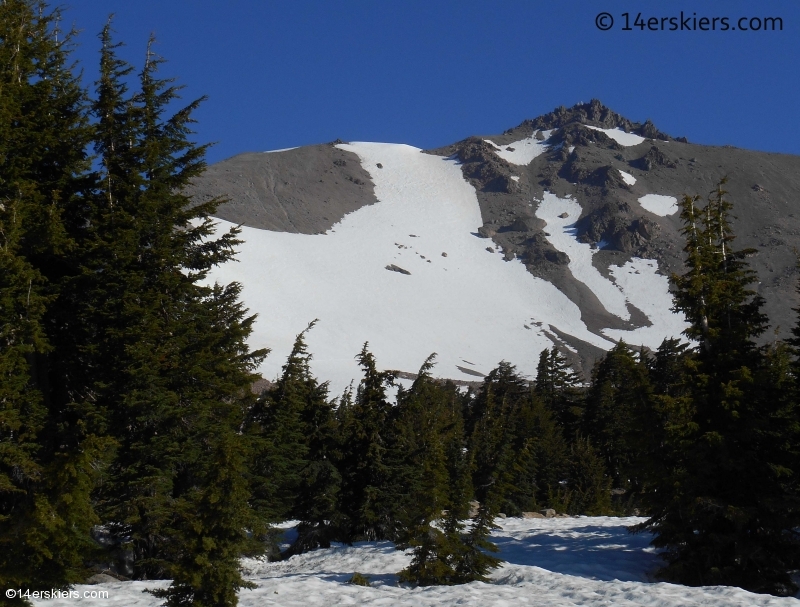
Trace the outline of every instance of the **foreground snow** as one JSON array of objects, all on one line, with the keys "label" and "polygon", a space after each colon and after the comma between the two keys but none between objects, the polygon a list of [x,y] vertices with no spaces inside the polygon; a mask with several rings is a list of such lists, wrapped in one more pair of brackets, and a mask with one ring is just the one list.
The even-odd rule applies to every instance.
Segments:
[{"label": "foreground snow", "polygon": [[[625,528],[643,519],[635,518],[581,517],[550,519],[503,519],[492,537],[506,563],[494,572],[491,584],[475,583],[453,587],[410,588],[398,586],[396,574],[410,562],[410,555],[396,550],[390,542],[360,543],[350,547],[341,545],[293,557],[285,562],[271,563],[249,559],[243,562],[247,579],[255,583],[257,589],[240,591],[240,606],[259,607],[272,605],[305,607],[346,605],[432,607],[471,605],[506,607],[521,605],[544,607],[602,606],[649,607],[798,607],[798,599],[757,595],[732,587],[708,587],[692,588],[671,584],[650,582],[649,574],[659,565],[659,558],[648,545],[650,538],[647,534],[630,535]],[[40,606],[65,607],[78,604],[156,607],[160,601],[141,591],[147,588],[164,588],[168,581],[153,582],[124,582],[75,587],[80,594],[87,590],[108,590],[108,599],[62,599],[33,602]],[[370,578],[370,587],[354,586],[346,583],[355,571]]]}]

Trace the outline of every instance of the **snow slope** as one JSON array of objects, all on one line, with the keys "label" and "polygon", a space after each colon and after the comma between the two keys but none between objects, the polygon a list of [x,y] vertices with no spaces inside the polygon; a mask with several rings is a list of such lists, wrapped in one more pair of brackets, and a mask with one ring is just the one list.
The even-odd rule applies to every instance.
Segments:
[{"label": "snow slope", "polygon": [[[633,345],[657,347],[665,336],[676,335],[683,329],[682,319],[671,313],[667,279],[657,274],[655,263],[636,259],[605,276],[591,263],[596,250],[576,239],[574,225],[582,211],[577,201],[546,192],[535,214],[546,222],[547,239],[570,257],[569,268],[575,278],[588,286],[607,310],[625,320],[631,319],[630,304],[644,312],[651,325],[629,331],[589,332],[576,305],[548,281],[532,276],[518,259],[507,261],[491,240],[479,237],[478,229],[483,223],[475,189],[464,179],[457,161],[423,153],[412,146],[374,143],[352,143],[338,146],[356,154],[375,185],[376,203],[347,215],[325,234],[310,235],[243,228],[238,260],[211,272],[210,281],[242,283],[245,306],[258,315],[250,341],[251,347],[272,349],[260,372],[270,381],[279,374],[297,334],[316,318],[320,323],[306,336],[314,372],[320,380],[329,380],[333,397],[362,376],[354,358],[366,341],[380,368],[414,372],[432,352],[437,352],[437,376],[476,382],[504,359],[516,365],[522,374],[533,377],[539,353],[552,345],[554,329],[607,351],[620,337]],[[222,230],[231,226],[220,220]]]},{"label": "snow slope", "polygon": [[[579,517],[547,519],[501,519],[491,538],[500,549],[499,556],[507,562],[492,573],[492,583],[473,583],[461,586],[416,588],[398,586],[396,574],[410,562],[410,555],[396,550],[390,542],[358,543],[351,547],[339,545],[290,558],[286,561],[273,563],[250,559],[243,560],[246,579],[255,583],[257,589],[240,591],[239,598],[241,607],[333,607],[346,605],[428,607],[454,607],[463,605],[561,607],[701,607],[799,607],[798,599],[754,594],[732,587],[687,587],[671,584],[650,582],[650,573],[659,565],[659,558],[648,545],[650,538],[648,534],[630,535],[625,528],[643,519],[635,518]],[[167,587],[168,581],[122,582],[76,587],[78,594],[88,591],[108,591],[109,599],[59,599],[33,602],[39,607],[70,607],[78,603],[96,606],[156,607],[161,602],[141,590]],[[357,571],[370,579],[370,587],[350,585],[345,582]]]},{"label": "snow slope", "polygon": [[[260,314],[250,341],[252,346],[273,348],[261,372],[270,380],[279,373],[296,335],[317,317],[321,322],[307,335],[309,350],[313,353],[312,368],[321,380],[330,380],[333,394],[338,394],[361,374],[353,358],[367,340],[381,368],[416,371],[431,352],[440,354],[435,372],[440,376],[474,381],[505,359],[518,366],[521,372],[533,376],[539,352],[552,344],[543,331],[551,325],[572,336],[608,350],[612,343],[586,329],[577,306],[547,281],[533,277],[519,260],[504,261],[502,254],[485,250],[492,242],[476,235],[482,220],[474,188],[464,180],[457,162],[421,152],[411,146],[374,143],[357,143],[339,146],[357,154],[374,182],[378,203],[351,213],[324,235],[307,235],[243,228],[238,261],[213,271],[209,279],[223,282],[240,281],[244,286],[242,298],[251,311]],[[411,274],[386,270],[391,264]],[[220,221],[223,230],[231,225]]]},{"label": "snow slope", "polygon": [[488,139],[484,140],[496,148],[495,153],[509,163],[517,165],[528,165],[532,160],[546,151],[550,145],[547,142],[553,130],[541,131],[544,139],[540,141],[536,139],[535,133],[525,139],[503,145],[499,145]]}]

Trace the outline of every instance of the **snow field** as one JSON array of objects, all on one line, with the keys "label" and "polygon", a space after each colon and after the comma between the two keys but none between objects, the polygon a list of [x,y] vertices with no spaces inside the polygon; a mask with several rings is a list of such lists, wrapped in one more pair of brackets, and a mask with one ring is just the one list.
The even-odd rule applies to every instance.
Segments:
[{"label": "snow field", "polygon": [[653,194],[648,194],[639,198],[638,201],[644,209],[652,213],[663,217],[674,214],[678,211],[677,199],[672,196]]},{"label": "snow field", "polygon": [[626,132],[619,128],[609,129],[587,125],[583,125],[589,128],[597,131],[601,131],[621,145],[626,147],[638,145],[643,142],[645,138],[635,134]]},{"label": "snow field", "polygon": [[671,311],[673,303],[669,288],[669,278],[658,273],[658,263],[654,260],[633,258],[622,266],[610,265],[609,270],[615,282],[625,294],[627,301],[646,315],[651,325],[634,329],[629,331],[610,329],[604,329],[603,334],[616,341],[623,339],[627,344],[644,345],[653,350],[658,348],[666,336],[679,337],[689,324],[684,317]]},{"label": "snow field", "polygon": [[[549,282],[531,276],[520,261],[505,261],[491,241],[477,236],[482,220],[474,188],[464,180],[458,163],[401,144],[356,143],[338,146],[357,154],[374,182],[378,202],[348,215],[325,235],[291,234],[244,228],[237,263],[228,264],[211,272],[210,281],[241,282],[244,305],[259,316],[250,339],[251,348],[270,347],[272,351],[260,370],[268,380],[277,377],[297,335],[316,317],[320,322],[306,337],[313,371],[322,380],[331,380],[331,395],[337,395],[362,376],[354,358],[366,341],[381,368],[415,372],[431,352],[438,352],[435,375],[472,381],[480,378],[460,371],[457,365],[486,374],[504,359],[516,365],[521,373],[533,376],[539,352],[552,344],[541,329],[530,326],[531,318],[607,350],[611,343],[586,329],[577,306]],[[391,264],[411,273],[407,274],[385,269]],[[221,230],[231,226],[220,220]]]},{"label": "snow field", "polygon": [[533,159],[547,151],[549,147],[548,141],[553,130],[541,131],[544,139],[540,141],[536,139],[535,133],[528,138],[507,144],[499,145],[488,139],[484,140],[496,148],[495,153],[500,157],[512,164],[519,165],[528,165]]},{"label": "snow field", "polygon": [[[532,276],[518,260],[505,261],[495,243],[476,234],[483,221],[474,188],[466,182],[456,161],[427,154],[412,146],[374,143],[352,143],[338,146],[357,154],[374,183],[378,202],[349,214],[323,235],[295,234],[244,228],[237,262],[212,270],[208,280],[243,284],[242,299],[251,312],[259,315],[249,342],[251,347],[272,349],[260,371],[270,381],[279,375],[296,337],[314,318],[320,321],[306,337],[313,371],[321,381],[330,381],[331,396],[339,396],[351,382],[357,383],[362,375],[354,357],[367,341],[381,368],[414,372],[432,352],[437,352],[435,375],[474,382],[504,359],[516,365],[521,373],[533,378],[539,352],[555,343],[553,328],[607,351],[617,339],[656,348],[665,336],[677,336],[685,326],[681,317],[672,313],[667,279],[657,274],[655,262],[638,259],[610,269],[610,280],[591,264],[597,250],[576,240],[574,225],[582,211],[577,201],[545,192],[535,214],[546,222],[549,242],[570,257],[569,270],[594,293],[607,311],[629,321],[629,303],[644,312],[651,324],[628,331],[606,330],[597,335],[587,329],[578,307],[550,282]],[[222,231],[232,225],[220,220]]]},{"label": "snow field", "polygon": [[[798,607],[797,599],[754,594],[732,587],[687,587],[664,583],[650,583],[650,575],[659,564],[659,558],[649,546],[650,534],[629,535],[626,527],[644,520],[639,518],[579,517],[547,519],[500,519],[491,539],[500,548],[499,557],[507,561],[491,574],[491,584],[476,582],[460,586],[415,588],[397,586],[397,573],[410,563],[410,552],[397,551],[390,542],[358,543],[352,546],[336,545],[273,563],[251,559],[242,561],[245,578],[257,585],[256,589],[239,591],[240,607],[329,607],[353,605],[424,607],[453,607],[467,605],[510,607],[518,605],[544,607],[701,607]],[[33,602],[38,607],[66,607],[78,604],[105,606],[157,607],[161,601],[141,591],[147,588],[165,588],[169,582],[162,580],[147,582],[123,582],[75,587],[81,594],[85,590],[108,590],[109,599],[61,599]],[[357,571],[370,579],[370,587],[350,585],[345,582]]]}]

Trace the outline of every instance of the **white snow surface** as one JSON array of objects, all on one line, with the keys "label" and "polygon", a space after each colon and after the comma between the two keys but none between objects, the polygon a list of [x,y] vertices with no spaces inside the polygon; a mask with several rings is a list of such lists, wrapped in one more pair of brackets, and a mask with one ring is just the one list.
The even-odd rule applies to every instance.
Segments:
[{"label": "white snow surface", "polygon": [[656,349],[666,336],[678,337],[688,325],[684,317],[671,311],[672,303],[668,277],[658,274],[658,263],[654,260],[633,258],[622,266],[610,265],[609,270],[613,281],[602,275],[592,262],[592,257],[602,248],[603,242],[594,250],[589,244],[579,242],[575,236],[575,223],[581,215],[581,206],[573,198],[559,198],[546,190],[536,212],[536,216],[546,222],[546,238],[556,249],[567,254],[570,260],[568,267],[575,278],[586,285],[608,311],[624,320],[631,319],[628,303],[643,312],[648,319],[650,325],[629,330],[611,329],[602,330],[603,334],[615,341],[622,339],[628,344],[641,345]]},{"label": "white snow surface", "polygon": [[556,249],[567,254],[570,260],[568,267],[575,278],[590,288],[607,311],[625,320],[630,319],[630,313],[627,308],[626,297],[619,287],[599,272],[592,264],[592,257],[600,249],[592,249],[589,244],[579,242],[575,236],[577,229],[575,225],[580,216],[582,210],[579,204],[572,197],[560,198],[546,190],[536,212],[536,216],[546,222],[547,239]]},{"label": "white snow surface", "polygon": [[[325,235],[309,235],[275,232],[243,227],[237,262],[215,269],[208,278],[225,284],[236,280],[243,285],[242,298],[251,313],[259,313],[249,345],[273,349],[260,370],[268,380],[277,377],[292,347],[295,336],[317,317],[321,322],[307,335],[312,370],[320,380],[331,381],[331,395],[337,395],[362,376],[354,358],[367,340],[380,368],[416,371],[431,352],[438,353],[435,375],[472,381],[479,378],[459,371],[459,365],[485,375],[503,359],[515,364],[522,373],[533,377],[539,351],[552,345],[544,331],[552,327],[606,350],[613,343],[587,329],[577,306],[549,282],[532,276],[519,260],[504,261],[502,254],[485,250],[492,242],[476,235],[482,220],[474,187],[465,181],[457,161],[434,156],[403,144],[355,143],[338,147],[357,153],[374,183],[378,203],[360,209],[344,217]],[[385,269],[390,263],[409,272],[410,276]],[[617,307],[624,311],[624,298],[618,290]],[[221,230],[232,225],[220,220]]]},{"label": "white snow surface", "polygon": [[[240,607],[311,607],[362,606],[451,607],[470,605],[497,607],[527,606],[548,607],[793,607],[800,605],[797,599],[755,594],[733,587],[688,587],[651,581],[651,574],[660,564],[659,558],[649,545],[649,534],[630,535],[626,527],[644,520],[639,518],[578,517],[545,519],[500,519],[491,539],[500,549],[498,556],[506,562],[491,574],[491,583],[474,582],[466,585],[417,588],[398,585],[397,573],[410,563],[410,554],[395,550],[390,542],[358,543],[352,546],[336,545],[273,563],[251,559],[242,561],[245,578],[258,586],[253,590],[241,590],[238,598]],[[107,591],[108,599],[75,599],[33,600],[38,607],[71,607],[77,604],[104,606],[156,607],[161,601],[141,590],[168,587],[169,581],[121,582],[75,587],[75,592]],[[356,572],[366,575],[371,583],[368,587],[351,585],[346,581]]]},{"label": "white snow surface", "polygon": [[629,185],[634,185],[636,182],[636,178],[632,175],[624,171],[618,169],[624,182]]},{"label": "white snow surface", "polygon": [[644,209],[656,215],[662,216],[672,215],[678,211],[677,199],[672,196],[653,194],[648,194],[639,198],[638,201]]},{"label": "white snow surface", "polygon": [[549,146],[548,141],[553,130],[541,131],[544,138],[542,141],[537,140],[534,133],[528,138],[507,144],[499,145],[488,139],[484,140],[496,148],[495,153],[509,163],[517,165],[528,165],[532,160],[546,151]]},{"label": "white snow surface", "polygon": [[638,145],[643,142],[645,138],[635,134],[626,132],[619,128],[609,129],[587,125],[585,125],[586,127],[594,130],[601,131],[621,145],[626,147]]},{"label": "white snow surface", "polygon": [[658,273],[658,263],[654,260],[633,258],[621,266],[609,265],[609,271],[615,282],[625,294],[627,301],[644,313],[652,324],[628,331],[611,329],[603,329],[603,334],[617,341],[621,339],[630,344],[642,344],[654,350],[658,348],[665,336],[679,337],[689,325],[682,315],[671,312],[672,298],[669,292],[669,278]]}]

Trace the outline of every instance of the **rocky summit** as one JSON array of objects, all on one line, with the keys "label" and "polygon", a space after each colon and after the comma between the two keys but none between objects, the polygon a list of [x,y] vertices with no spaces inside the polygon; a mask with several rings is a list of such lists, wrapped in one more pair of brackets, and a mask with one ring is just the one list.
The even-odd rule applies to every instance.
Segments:
[{"label": "rocky summit", "polygon": [[766,339],[787,335],[796,322],[796,249],[800,244],[800,157],[696,144],[661,132],[651,121],[633,122],[593,100],[525,121],[501,134],[476,136],[430,151],[400,145],[335,142],[274,152],[241,154],[212,166],[194,182],[191,192],[198,201],[219,196],[228,200],[217,209],[221,227],[243,225],[239,263],[218,268],[211,277],[221,282],[240,281],[247,306],[259,315],[251,346],[273,349],[262,371],[267,380],[276,376],[295,337],[314,318],[321,320],[308,337],[315,372],[339,391],[360,376],[353,357],[367,341],[381,366],[411,376],[432,351],[438,354],[435,374],[469,384],[488,372],[501,360],[507,360],[532,377],[540,350],[555,345],[583,372],[618,340],[653,349],[666,337],[679,336],[686,323],[671,310],[669,277],[683,268],[683,236],[677,203],[685,195],[707,196],[724,176],[734,211],[735,247],[758,250],[750,259],[772,328]]}]

